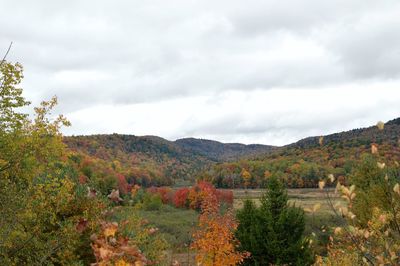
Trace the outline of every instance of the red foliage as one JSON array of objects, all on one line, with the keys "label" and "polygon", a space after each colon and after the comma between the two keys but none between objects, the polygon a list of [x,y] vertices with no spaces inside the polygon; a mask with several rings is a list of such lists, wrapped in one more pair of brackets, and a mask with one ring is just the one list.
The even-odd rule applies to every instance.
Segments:
[{"label": "red foliage", "polygon": [[154,187],[150,187],[147,191],[153,194],[157,194],[161,196],[160,197],[162,201],[164,204],[171,203],[172,203],[173,196],[173,192],[171,188],[167,187],[158,187],[160,188]]},{"label": "red foliage", "polygon": [[127,194],[130,189],[128,182],[126,180],[125,176],[121,174],[117,173],[116,176],[117,178],[119,191],[123,194]]},{"label": "red foliage", "polygon": [[87,177],[84,175],[80,175],[78,179],[79,179],[79,183],[82,184],[88,183],[87,182]]},{"label": "red foliage", "polygon": [[204,181],[199,181],[195,186],[190,189],[188,197],[189,201],[189,206],[193,209],[200,210],[200,208],[204,200],[208,195],[212,195],[213,196],[218,200],[218,203],[222,203],[233,204],[233,195],[232,191],[221,190],[217,190],[211,183]]},{"label": "red foliage", "polygon": [[188,206],[188,201],[189,189],[187,188],[182,188],[175,191],[173,199],[173,204],[174,202],[175,207],[180,208],[187,208]]},{"label": "red foliage", "polygon": [[152,187],[146,190],[147,192],[160,195],[161,199],[164,204],[171,204],[178,208],[189,208],[197,210],[200,210],[202,204],[205,198],[209,195],[215,197],[218,201],[218,203],[226,203],[232,206],[233,202],[233,195],[232,191],[228,190],[217,190],[211,183],[203,181],[199,181],[196,185],[190,188],[181,188],[175,191],[168,187]]}]

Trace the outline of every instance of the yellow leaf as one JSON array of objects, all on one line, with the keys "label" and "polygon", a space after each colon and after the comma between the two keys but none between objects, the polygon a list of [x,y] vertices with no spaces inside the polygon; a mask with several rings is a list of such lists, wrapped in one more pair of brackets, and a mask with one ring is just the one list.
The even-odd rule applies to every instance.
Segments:
[{"label": "yellow leaf", "polygon": [[400,196],[400,185],[397,183],[396,183],[393,189],[393,191],[399,194]]},{"label": "yellow leaf", "polygon": [[378,168],[382,169],[385,168],[385,163],[383,163],[377,162],[377,164]]},{"label": "yellow leaf", "polygon": [[322,136],[320,136],[319,139],[319,143],[322,147],[323,143],[324,137]]},{"label": "yellow leaf", "polygon": [[335,180],[335,178],[333,174],[329,174],[328,177],[328,178],[332,184]]},{"label": "yellow leaf", "polygon": [[337,182],[336,189],[335,188],[335,193],[336,193],[341,190],[341,183],[339,182]]},{"label": "yellow leaf", "polygon": [[348,215],[350,218],[350,219],[354,220],[352,219],[356,218],[356,215],[354,213],[350,212],[349,211]]},{"label": "yellow leaf", "polygon": [[379,130],[383,130],[384,128],[384,123],[381,121],[379,121],[376,126],[377,126]]},{"label": "yellow leaf", "polygon": [[325,181],[319,181],[318,185],[321,190],[323,189],[325,185]]},{"label": "yellow leaf", "polygon": [[130,266],[131,264],[126,262],[122,259],[118,260],[116,263],[115,261],[115,266]]},{"label": "yellow leaf", "polygon": [[371,153],[373,154],[377,154],[378,152],[378,146],[376,144],[372,144],[371,147]]},{"label": "yellow leaf", "polygon": [[319,210],[321,206],[321,205],[322,204],[318,203],[314,205],[313,208],[313,212],[315,212]]},{"label": "yellow leaf", "polygon": [[112,224],[110,225],[105,228],[103,233],[106,238],[109,237],[114,237],[117,230],[117,225]]},{"label": "yellow leaf", "polygon": [[334,230],[334,234],[337,235],[341,233],[342,232],[342,228],[340,227],[336,227]]},{"label": "yellow leaf", "polygon": [[306,212],[310,212],[311,214],[312,210],[309,208],[304,208],[305,213]]},{"label": "yellow leaf", "polygon": [[351,201],[352,200],[355,198],[356,194],[357,193],[352,193],[350,197]]}]

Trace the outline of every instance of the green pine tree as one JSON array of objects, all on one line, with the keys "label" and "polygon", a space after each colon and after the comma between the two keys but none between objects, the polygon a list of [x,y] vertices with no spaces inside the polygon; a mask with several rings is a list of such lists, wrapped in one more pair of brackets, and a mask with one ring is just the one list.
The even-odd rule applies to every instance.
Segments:
[{"label": "green pine tree", "polygon": [[274,177],[269,180],[267,190],[261,200],[261,205],[258,209],[252,201],[246,200],[242,209],[238,211],[237,217],[239,224],[236,235],[240,242],[240,250],[245,250],[251,252],[251,257],[245,260],[243,265],[311,265],[314,259],[307,240],[303,235],[305,227],[305,220],[304,211],[300,208],[288,205],[288,197],[287,192],[283,185],[277,178]]}]

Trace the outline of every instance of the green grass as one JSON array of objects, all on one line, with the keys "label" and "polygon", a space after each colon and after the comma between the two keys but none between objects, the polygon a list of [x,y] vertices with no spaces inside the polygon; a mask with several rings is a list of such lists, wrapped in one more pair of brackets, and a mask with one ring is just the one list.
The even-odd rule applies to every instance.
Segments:
[{"label": "green grass", "polygon": [[171,246],[174,251],[186,250],[188,244],[189,245],[192,238],[193,229],[197,224],[198,217],[198,213],[192,210],[178,209],[168,205],[163,205],[161,209],[156,211],[152,211],[138,210],[138,213],[142,218],[147,219],[150,223],[158,228],[160,232]]}]

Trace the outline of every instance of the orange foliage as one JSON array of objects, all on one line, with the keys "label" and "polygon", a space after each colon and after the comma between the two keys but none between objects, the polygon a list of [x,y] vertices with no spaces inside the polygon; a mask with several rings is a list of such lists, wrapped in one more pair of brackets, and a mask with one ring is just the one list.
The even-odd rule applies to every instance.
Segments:
[{"label": "orange foliage", "polygon": [[199,218],[199,229],[193,234],[194,241],[191,247],[197,251],[196,260],[199,265],[222,266],[236,265],[249,255],[249,253],[242,253],[235,250],[239,243],[234,236],[234,232],[238,225],[234,218],[232,213],[230,210],[223,215],[219,213],[219,208],[218,199],[212,191],[213,190],[205,187],[204,196],[201,206],[202,213]]},{"label": "orange foliage", "polygon": [[102,232],[98,235],[95,234],[90,237],[93,242],[91,246],[93,250],[96,258],[96,263],[92,264],[93,266],[118,265],[146,265],[147,261],[143,254],[140,251],[134,244],[130,243],[129,239],[118,235],[119,224],[114,223],[102,222]]},{"label": "orange foliage", "polygon": [[200,210],[203,201],[206,195],[210,193],[215,196],[218,202],[223,202],[232,205],[233,203],[233,192],[230,190],[217,190],[211,183],[204,181],[199,181],[196,185],[190,188],[182,188],[175,191],[168,187],[152,187],[146,190],[147,192],[159,195],[161,199],[164,204],[171,204],[179,208],[190,208],[196,210]]}]

